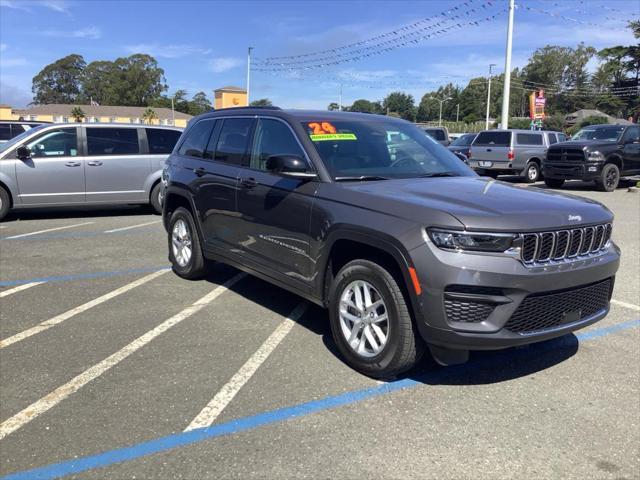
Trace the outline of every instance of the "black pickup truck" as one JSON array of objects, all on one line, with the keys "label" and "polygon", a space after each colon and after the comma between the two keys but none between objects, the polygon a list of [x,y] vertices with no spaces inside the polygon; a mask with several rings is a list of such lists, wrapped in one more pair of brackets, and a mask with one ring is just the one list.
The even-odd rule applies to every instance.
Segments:
[{"label": "black pickup truck", "polygon": [[615,191],[622,176],[626,176],[640,174],[640,125],[592,125],[583,128],[569,141],[552,145],[548,150],[543,166],[543,171],[546,185],[553,188],[560,188],[566,180],[574,179],[586,181],[594,181],[599,190],[609,192]]}]

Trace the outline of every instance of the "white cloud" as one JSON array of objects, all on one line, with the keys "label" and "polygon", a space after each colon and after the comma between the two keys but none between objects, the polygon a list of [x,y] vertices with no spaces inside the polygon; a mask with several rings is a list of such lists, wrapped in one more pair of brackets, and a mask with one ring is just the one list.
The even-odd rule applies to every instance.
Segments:
[{"label": "white cloud", "polygon": [[178,58],[193,55],[206,55],[212,52],[210,49],[206,49],[193,45],[184,44],[166,45],[155,44],[148,44],[142,43],[138,44],[125,46],[125,50],[131,54],[140,53],[148,54],[154,57],[163,58]]},{"label": "white cloud", "polygon": [[29,12],[34,11],[28,6],[41,6],[60,13],[71,14],[69,3],[65,0],[41,0],[28,3],[23,0],[0,0],[0,7],[2,7]]},{"label": "white cloud", "polygon": [[67,31],[65,30],[46,30],[41,33],[42,35],[54,37],[75,38],[83,38],[96,40],[101,38],[102,33],[99,27],[94,26],[91,26],[80,29]]},{"label": "white cloud", "polygon": [[24,5],[24,4],[14,0],[0,0],[0,7],[4,7],[12,9],[25,11],[29,11],[31,10]]},{"label": "white cloud", "polygon": [[68,3],[64,0],[41,0],[37,3],[42,6],[50,9],[57,12],[62,13],[70,14],[70,8]]},{"label": "white cloud", "polygon": [[209,62],[209,66],[210,70],[216,73],[220,73],[225,72],[238,67],[244,64],[244,60],[239,58],[229,57],[221,57],[213,59]]}]

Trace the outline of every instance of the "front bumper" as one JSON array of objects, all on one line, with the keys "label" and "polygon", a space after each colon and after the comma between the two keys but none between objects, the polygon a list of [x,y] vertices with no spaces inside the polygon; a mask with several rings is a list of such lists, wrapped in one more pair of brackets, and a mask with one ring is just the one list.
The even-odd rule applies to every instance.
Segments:
[{"label": "front bumper", "polygon": [[603,164],[602,162],[572,163],[561,164],[559,163],[549,164],[545,162],[543,165],[543,173],[546,178],[554,179],[573,180],[571,179],[589,181],[599,179]]},{"label": "front bumper", "polygon": [[[619,250],[613,243],[598,256],[550,265],[527,267],[515,258],[478,254],[450,252],[439,249],[429,242],[413,250],[411,254],[423,291],[417,300],[417,320],[419,331],[427,343],[450,349],[471,350],[488,350],[505,348],[537,342],[563,335],[596,322],[606,316],[620,256]],[[536,313],[543,321],[531,321],[532,328],[514,328],[514,319],[524,317],[524,325],[527,326],[527,307],[534,299],[544,297],[557,299],[551,308],[548,316],[558,315],[558,308],[564,309],[564,301],[567,305],[561,322],[545,321],[546,311]],[[595,285],[601,285],[610,280],[610,288],[604,293],[599,289],[600,304],[582,307],[571,293]],[[452,299],[466,303],[456,316],[451,314],[450,304],[444,304]],[[562,292],[569,292],[565,301]],[[481,320],[467,321],[475,316]]]}]

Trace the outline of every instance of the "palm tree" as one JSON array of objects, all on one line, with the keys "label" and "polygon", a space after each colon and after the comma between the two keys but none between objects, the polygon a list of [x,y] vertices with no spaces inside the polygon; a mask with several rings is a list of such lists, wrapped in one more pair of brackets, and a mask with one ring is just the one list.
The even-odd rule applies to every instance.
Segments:
[{"label": "palm tree", "polygon": [[86,116],[83,110],[78,106],[76,106],[70,111],[71,115],[77,123],[81,123]]},{"label": "palm tree", "polygon": [[142,116],[143,121],[148,124],[152,124],[154,120],[156,120],[159,118],[155,112],[152,108],[147,108],[144,112]]}]

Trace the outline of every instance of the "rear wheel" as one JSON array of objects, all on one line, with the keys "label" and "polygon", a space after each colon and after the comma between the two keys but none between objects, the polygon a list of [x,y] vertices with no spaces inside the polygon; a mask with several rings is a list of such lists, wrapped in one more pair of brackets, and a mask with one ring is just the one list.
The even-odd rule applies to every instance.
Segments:
[{"label": "rear wheel", "polygon": [[613,192],[618,186],[620,179],[620,172],[618,168],[615,164],[606,164],[602,169],[600,177],[596,182],[597,190],[608,192]]},{"label": "rear wheel", "polygon": [[527,183],[534,183],[539,180],[541,175],[540,172],[540,167],[538,163],[534,161],[529,161],[525,168],[525,173],[524,178]]},{"label": "rear wheel", "polygon": [[388,271],[379,265],[367,260],[354,260],[343,267],[332,282],[329,295],[331,328],[334,340],[349,365],[367,375],[378,378],[390,378],[413,367],[420,359],[424,351],[424,343],[417,332],[402,291],[395,279]]},{"label": "rear wheel", "polygon": [[162,186],[161,182],[158,182],[151,191],[150,196],[150,203],[153,209],[156,214],[162,214],[162,205],[161,200],[162,190]]},{"label": "rear wheel", "polygon": [[545,178],[544,182],[548,187],[553,188],[561,188],[563,185],[565,180],[563,179],[562,179]]},{"label": "rear wheel", "polygon": [[168,237],[169,256],[174,272],[181,277],[187,279],[198,279],[203,277],[207,272],[206,263],[202,251],[194,220],[191,213],[183,207],[179,207],[173,213],[169,222]]},{"label": "rear wheel", "polygon": [[0,220],[4,219],[9,211],[10,207],[10,198],[8,192],[2,187],[0,187]]}]

